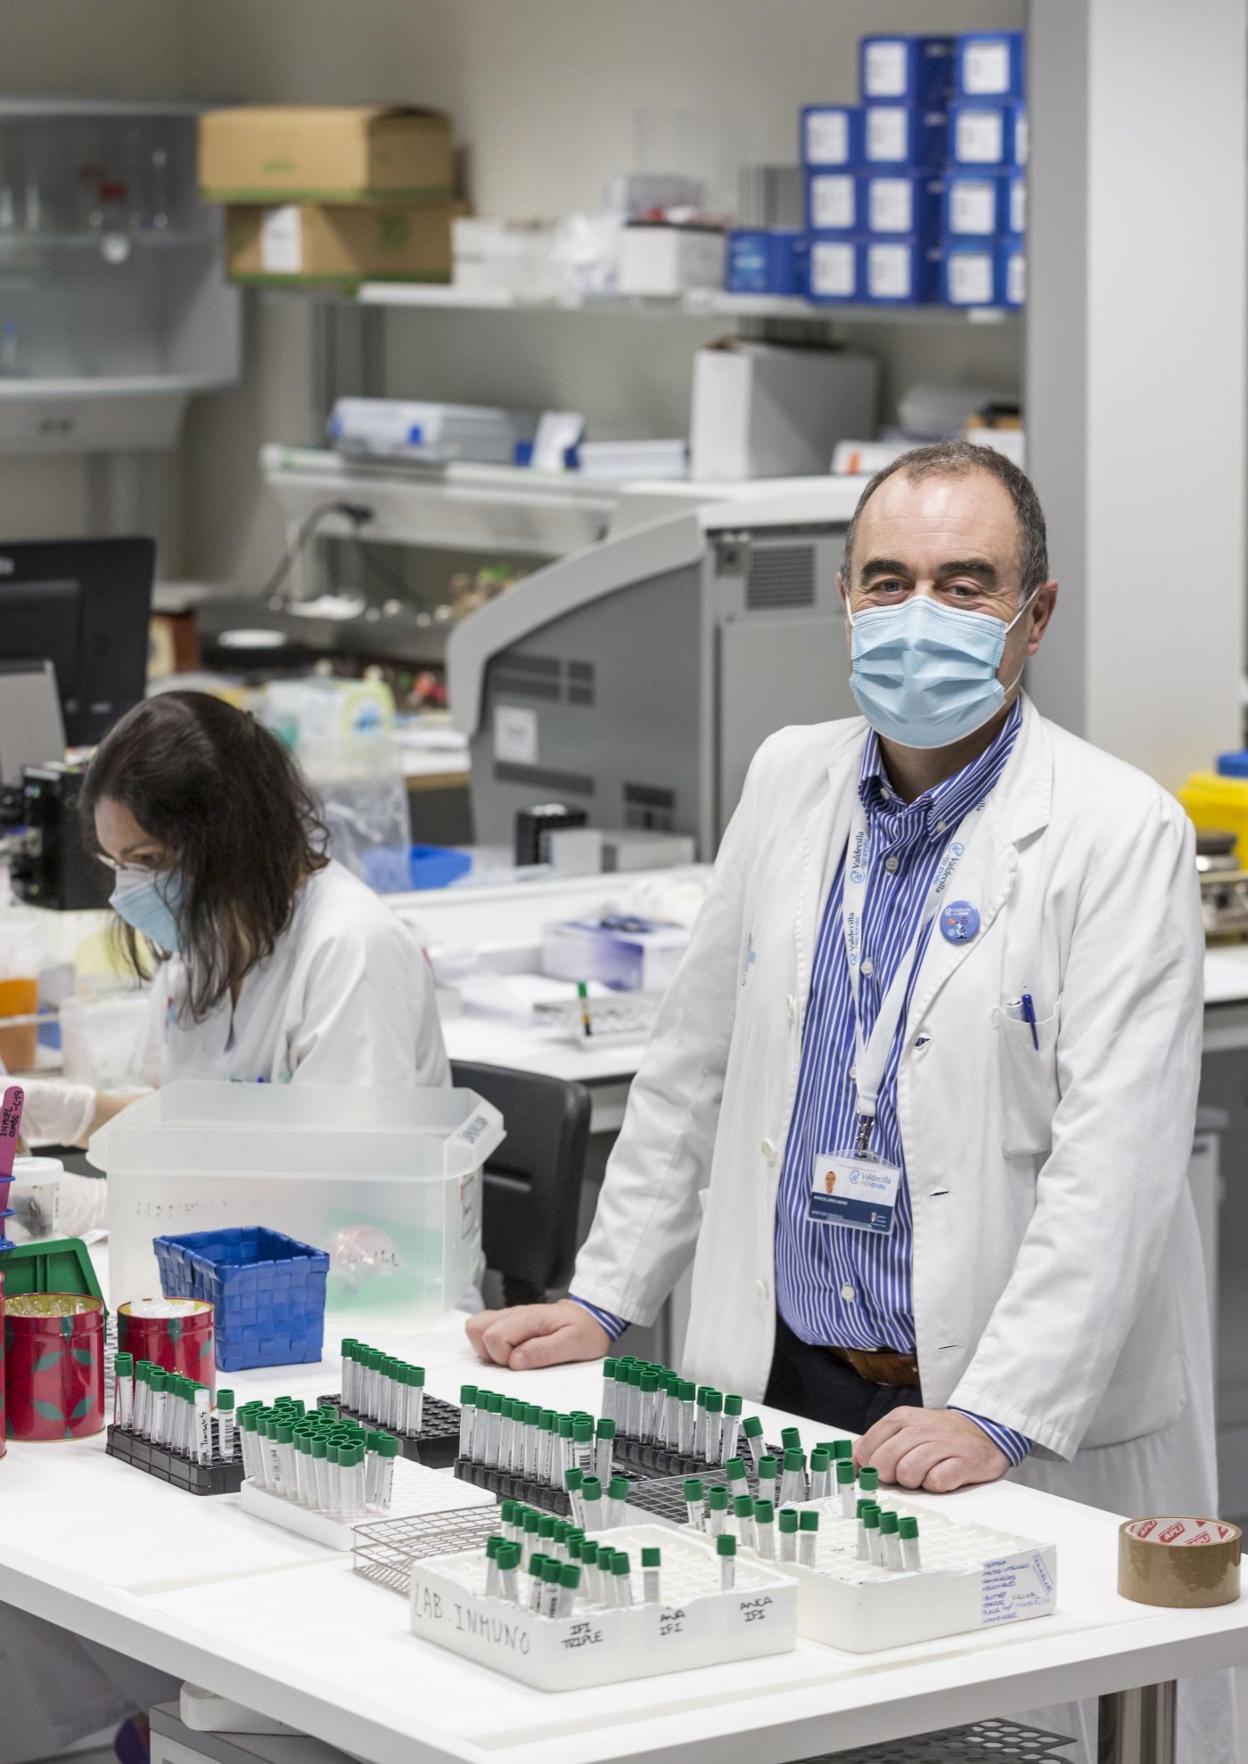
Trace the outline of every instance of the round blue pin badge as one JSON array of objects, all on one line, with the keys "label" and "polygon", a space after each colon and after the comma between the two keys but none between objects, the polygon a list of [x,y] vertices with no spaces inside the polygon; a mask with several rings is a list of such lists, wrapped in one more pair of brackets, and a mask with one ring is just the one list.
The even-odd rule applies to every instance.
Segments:
[{"label": "round blue pin badge", "polygon": [[970,941],[976,936],[980,927],[980,915],[978,909],[968,901],[953,901],[941,911],[940,924],[942,934],[947,941],[956,944]]}]

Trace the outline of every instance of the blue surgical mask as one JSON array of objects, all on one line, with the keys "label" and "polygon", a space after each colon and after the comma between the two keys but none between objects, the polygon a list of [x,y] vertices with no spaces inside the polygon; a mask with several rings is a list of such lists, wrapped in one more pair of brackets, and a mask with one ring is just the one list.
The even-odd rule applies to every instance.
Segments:
[{"label": "blue surgical mask", "polygon": [[880,735],[906,747],[932,749],[955,743],[988,724],[1021,677],[1022,670],[1007,690],[997,677],[1006,638],[1035,596],[1029,595],[1009,625],[990,615],[947,606],[917,593],[898,606],[869,610],[851,617],[851,689],[864,716]]},{"label": "blue surgical mask", "polygon": [[121,918],[161,950],[175,953],[179,946],[179,929],[178,916],[182,903],[182,878],[178,871],[170,871],[152,876],[136,885],[117,888],[110,897],[110,904]]}]

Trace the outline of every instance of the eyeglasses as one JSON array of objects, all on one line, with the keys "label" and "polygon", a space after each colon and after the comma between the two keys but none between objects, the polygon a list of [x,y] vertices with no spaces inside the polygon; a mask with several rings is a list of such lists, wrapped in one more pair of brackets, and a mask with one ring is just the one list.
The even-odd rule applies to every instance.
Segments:
[{"label": "eyeglasses", "polygon": [[104,866],[119,878],[136,878],[140,880],[147,880],[164,872],[167,867],[165,860],[155,858],[128,863],[117,860],[110,855],[97,851],[94,856]]}]

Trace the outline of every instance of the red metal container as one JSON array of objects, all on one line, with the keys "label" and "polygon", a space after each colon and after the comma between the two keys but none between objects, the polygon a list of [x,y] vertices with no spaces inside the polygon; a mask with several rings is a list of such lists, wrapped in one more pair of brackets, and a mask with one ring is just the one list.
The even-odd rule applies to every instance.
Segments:
[{"label": "red metal container", "polygon": [[[201,1383],[215,1394],[216,1371],[212,1304],[202,1299],[163,1298],[125,1302],[118,1308],[118,1350],[132,1354],[136,1364],[143,1360]],[[166,1314],[150,1316],[135,1313],[149,1307]]]},{"label": "red metal container", "polygon": [[74,1294],[32,1293],[10,1297],[5,1308],[7,1411],[6,1435],[19,1440],[41,1441],[87,1437],[104,1428],[104,1306],[99,1299]]}]

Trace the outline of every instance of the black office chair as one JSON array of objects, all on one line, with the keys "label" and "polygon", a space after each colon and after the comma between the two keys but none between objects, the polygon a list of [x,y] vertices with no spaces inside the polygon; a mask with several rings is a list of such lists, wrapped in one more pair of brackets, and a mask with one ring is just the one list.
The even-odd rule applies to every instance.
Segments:
[{"label": "black office chair", "polygon": [[513,1069],[467,1062],[452,1062],[454,1086],[473,1090],[499,1110],[506,1123],[506,1137],[484,1170],[483,1247],[487,1267],[501,1275],[506,1305],[538,1302],[570,1280],[576,1253],[578,1222],[591,1114],[591,1097],[585,1085]]}]

